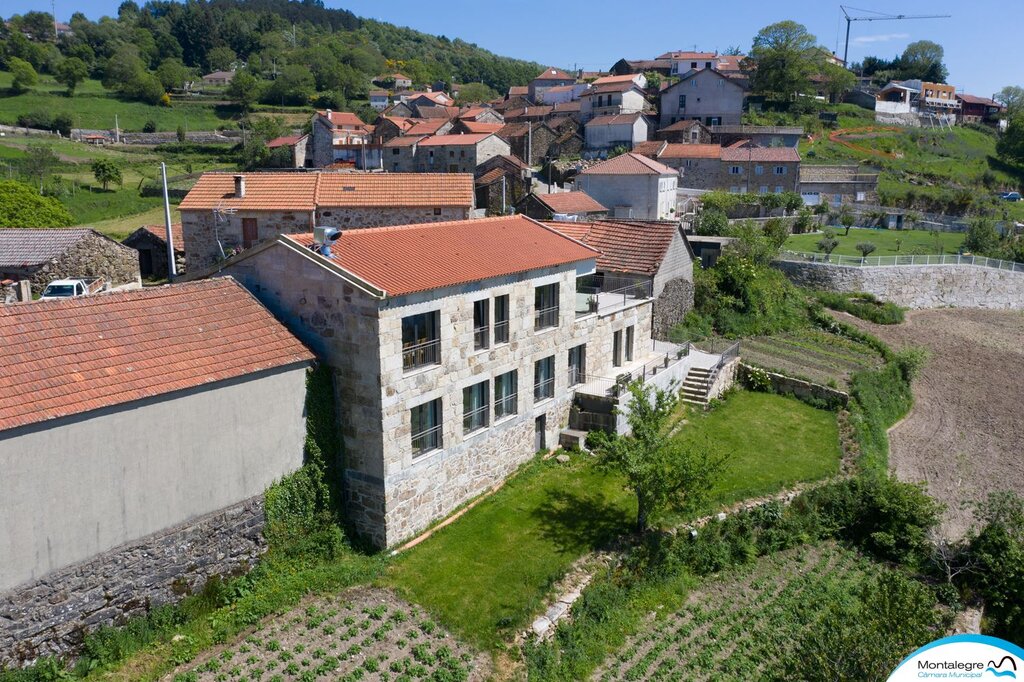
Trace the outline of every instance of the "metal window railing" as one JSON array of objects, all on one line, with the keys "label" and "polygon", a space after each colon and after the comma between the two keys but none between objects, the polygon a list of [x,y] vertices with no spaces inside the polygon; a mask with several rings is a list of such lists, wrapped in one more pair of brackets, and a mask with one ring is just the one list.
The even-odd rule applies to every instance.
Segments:
[{"label": "metal window railing", "polygon": [[568,385],[573,386],[582,383],[586,380],[586,375],[579,367],[570,367],[568,371]]},{"label": "metal window railing", "polygon": [[402,351],[403,363],[403,370],[408,371],[421,367],[440,363],[440,339],[431,339],[431,340],[404,346]]},{"label": "metal window railing", "polygon": [[487,427],[488,423],[489,405],[486,404],[480,407],[465,413],[463,420],[463,427],[464,433],[469,433]]},{"label": "metal window railing", "polygon": [[558,326],[559,320],[559,307],[557,304],[553,306],[537,310],[535,317],[535,330],[538,330]]},{"label": "metal window railing", "polygon": [[554,396],[554,377],[552,377],[541,381],[534,384],[534,396],[535,400],[541,400],[551,398]]},{"label": "metal window railing", "polygon": [[474,338],[474,348],[477,350],[489,348],[490,342],[490,328],[487,324],[480,327],[474,328],[473,332]]},{"label": "metal window railing", "polygon": [[516,414],[518,410],[517,395],[513,394],[495,400],[494,406],[495,420],[505,417]]},{"label": "metal window railing", "polygon": [[506,343],[509,341],[509,320],[502,320],[504,321],[495,322],[493,331],[494,341],[495,344]]},{"label": "metal window railing", "polygon": [[439,425],[412,435],[412,452],[414,458],[431,451],[442,448],[442,427]]},{"label": "metal window railing", "polygon": [[904,255],[864,257],[805,252],[782,251],[777,259],[784,261],[822,263],[834,265],[883,267],[941,265],[958,265],[982,267],[1019,272],[1024,272],[1024,263],[970,255],[951,254],[935,255]]}]

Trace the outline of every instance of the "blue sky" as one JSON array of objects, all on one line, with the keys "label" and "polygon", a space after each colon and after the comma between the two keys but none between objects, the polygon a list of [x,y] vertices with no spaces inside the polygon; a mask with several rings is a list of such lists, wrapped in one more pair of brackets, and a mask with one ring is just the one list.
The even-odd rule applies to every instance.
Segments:
[{"label": "blue sky", "polygon": [[[420,0],[324,0],[329,7],[343,7],[360,15],[472,42],[502,55],[519,57],[566,68],[605,69],[621,57],[648,58],[673,49],[725,50],[730,44],[748,48],[755,33],[763,26],[786,18],[804,23],[822,44],[841,53],[845,27],[838,4],[810,0],[789,0],[774,3],[761,0],[739,0],[708,4],[678,0],[646,0],[642,2],[605,2],[601,0],[451,0],[427,2]],[[894,56],[913,40],[930,39],[944,45],[951,83],[972,94],[988,96],[1007,84],[1024,85],[1024,1],[1020,0],[856,0],[856,6],[878,11],[907,14],[951,14],[951,19],[855,22],[851,32],[850,57],[854,62],[866,55]],[[120,0],[57,0],[57,16],[65,21],[76,9],[93,18],[115,12]],[[49,11],[49,1],[5,0],[4,15],[36,9]]]}]

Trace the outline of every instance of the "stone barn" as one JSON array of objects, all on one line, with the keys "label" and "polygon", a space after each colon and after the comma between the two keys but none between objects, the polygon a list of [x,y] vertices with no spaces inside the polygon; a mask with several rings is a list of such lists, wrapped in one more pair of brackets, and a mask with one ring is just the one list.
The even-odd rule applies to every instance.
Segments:
[{"label": "stone barn", "polygon": [[[166,234],[166,227],[162,225],[144,225],[127,237],[122,243],[138,252],[140,274],[143,278],[160,279],[167,279],[169,274]],[[174,223],[171,227],[177,274],[183,274],[185,266],[185,251],[181,223]]]},{"label": "stone barn", "polygon": [[57,279],[80,277],[103,277],[109,287],[140,284],[139,258],[136,251],[89,228],[55,228],[51,229],[3,228],[0,232],[0,279],[30,280],[33,293],[39,295],[49,282]]}]

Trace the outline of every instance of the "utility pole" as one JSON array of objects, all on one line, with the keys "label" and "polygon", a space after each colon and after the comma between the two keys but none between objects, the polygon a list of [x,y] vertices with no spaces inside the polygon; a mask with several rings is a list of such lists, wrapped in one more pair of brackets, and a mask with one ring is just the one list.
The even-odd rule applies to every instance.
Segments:
[{"label": "utility pole", "polygon": [[163,188],[164,210],[165,217],[166,235],[169,280],[173,281],[177,274],[172,230],[171,215],[168,194],[166,167],[165,163],[161,162],[161,169]]},{"label": "utility pole", "polygon": [[115,112],[115,143],[120,143],[120,138],[119,127],[118,116]]},{"label": "utility pole", "polygon": [[58,40],[58,23],[55,10],[55,0],[51,0],[51,11],[54,25],[55,39],[55,44]]}]

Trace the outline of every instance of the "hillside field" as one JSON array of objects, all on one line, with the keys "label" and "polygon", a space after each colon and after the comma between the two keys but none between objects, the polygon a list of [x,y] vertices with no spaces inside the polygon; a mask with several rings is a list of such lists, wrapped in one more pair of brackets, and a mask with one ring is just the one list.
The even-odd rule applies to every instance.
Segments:
[{"label": "hillside field", "polygon": [[[865,242],[873,243],[877,248],[869,256],[956,254],[963,242],[965,233],[949,232],[940,232],[936,234],[922,230],[890,230],[878,228],[851,228],[847,236],[843,227],[835,227],[836,235],[839,245],[831,254],[836,255],[861,256],[861,252],[857,250],[856,245]],[[783,249],[792,251],[818,253],[817,243],[823,238],[821,232],[792,235],[786,240]]]}]

